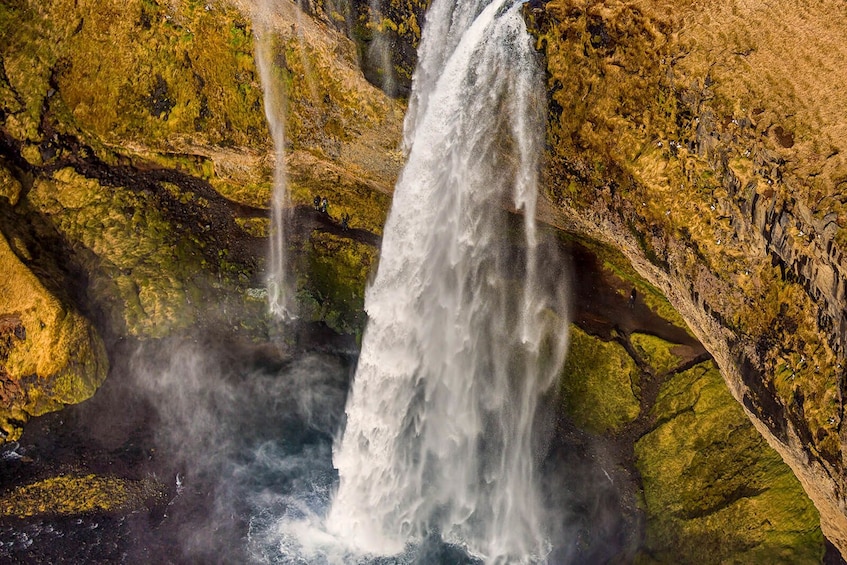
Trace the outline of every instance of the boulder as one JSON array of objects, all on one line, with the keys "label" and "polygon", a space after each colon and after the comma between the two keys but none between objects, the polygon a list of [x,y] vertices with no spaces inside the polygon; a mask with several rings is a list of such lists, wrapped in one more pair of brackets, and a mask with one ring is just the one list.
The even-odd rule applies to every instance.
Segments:
[{"label": "boulder", "polygon": [[0,269],[5,274],[0,280],[0,431],[8,441],[17,439],[22,431],[21,427],[30,416],[37,416],[89,398],[106,377],[108,362],[104,346],[97,332],[83,316],[63,303],[46,289],[39,280],[15,255],[4,237],[0,236]]}]

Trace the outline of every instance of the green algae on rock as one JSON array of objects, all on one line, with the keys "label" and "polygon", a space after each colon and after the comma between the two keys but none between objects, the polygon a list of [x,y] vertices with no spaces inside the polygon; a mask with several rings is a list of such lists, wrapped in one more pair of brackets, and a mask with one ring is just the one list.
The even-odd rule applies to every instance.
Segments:
[{"label": "green algae on rock", "polygon": [[578,426],[594,433],[615,432],[639,415],[639,401],[635,391],[638,387],[639,371],[635,363],[622,346],[614,341],[604,342],[583,332],[579,327],[571,325],[571,353],[567,358],[560,387],[565,406],[565,410]]},{"label": "green algae on rock", "polygon": [[0,196],[5,197],[11,206],[14,206],[18,203],[22,189],[21,183],[11,175],[11,174],[5,167],[0,167]]},{"label": "green algae on rock", "polygon": [[[261,306],[262,241],[267,235],[267,209],[275,164],[253,52],[252,4],[240,1],[163,3],[156,0],[57,2],[45,4],[24,0],[0,6],[0,159],[0,227],[17,255],[30,261],[50,279],[49,290],[60,289],[95,322],[110,342],[124,337],[157,338],[204,324],[266,337],[268,320]],[[355,237],[380,233],[401,159],[397,150],[402,124],[402,105],[368,83],[357,66],[354,43],[286,3],[275,13],[271,28],[274,72],[286,89],[287,164],[298,198],[294,206],[309,204],[314,192],[329,195],[336,229],[343,213],[350,215],[350,254],[343,251],[345,236],[332,244],[333,253],[322,253],[323,240],[308,249],[321,273],[301,295],[314,317],[327,316],[338,331],[357,331],[363,317],[347,308],[361,298],[368,270],[354,263],[376,254],[359,246]],[[340,286],[332,282],[333,258],[348,257],[337,268],[346,273]],[[205,308],[200,302],[212,295],[217,308]]]},{"label": "green algae on rock", "polygon": [[391,0],[377,4],[363,0],[307,0],[307,10],[343,32],[355,42],[359,65],[368,80],[392,96],[406,96],[410,93],[412,76],[417,60],[417,47],[421,38],[421,28],[431,0]]}]

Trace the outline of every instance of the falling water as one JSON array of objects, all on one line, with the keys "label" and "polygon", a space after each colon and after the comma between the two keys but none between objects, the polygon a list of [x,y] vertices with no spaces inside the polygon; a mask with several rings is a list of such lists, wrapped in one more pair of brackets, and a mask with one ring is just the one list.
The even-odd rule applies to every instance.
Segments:
[{"label": "falling water", "polygon": [[382,9],[382,0],[369,0],[370,25],[374,28],[373,38],[368,47],[369,55],[369,59],[378,62],[382,72],[380,88],[390,96],[395,96],[397,88],[394,76],[393,63],[391,55],[391,44],[386,33],[381,28],[384,16]]},{"label": "falling water", "polygon": [[289,199],[285,161],[285,97],[282,87],[283,83],[274,71],[272,42],[273,37],[271,24],[272,10],[267,0],[260,0],[255,6],[254,21],[257,25],[255,49],[257,66],[264,92],[264,105],[266,117],[273,140],[275,161],[271,207],[270,246],[267,280],[269,307],[270,313],[278,319],[287,319],[294,316],[293,285],[288,271],[286,250],[287,212],[289,208]]},{"label": "falling water", "polygon": [[[537,273],[537,236],[534,222],[538,158],[543,137],[543,83],[516,0],[434,1],[429,11],[406,122],[407,164],[398,183],[385,231],[378,273],[365,299],[369,322],[348,404],[346,428],[333,453],[341,481],[327,520],[327,528],[361,552],[382,555],[398,554],[409,543],[435,534],[491,562],[527,562],[543,558],[547,550],[542,507],[535,485],[533,426],[539,400],[560,370],[567,339],[565,290],[542,292]],[[509,205],[523,212],[524,250],[518,253],[510,238]],[[555,262],[545,257],[545,273],[556,268]]]}]

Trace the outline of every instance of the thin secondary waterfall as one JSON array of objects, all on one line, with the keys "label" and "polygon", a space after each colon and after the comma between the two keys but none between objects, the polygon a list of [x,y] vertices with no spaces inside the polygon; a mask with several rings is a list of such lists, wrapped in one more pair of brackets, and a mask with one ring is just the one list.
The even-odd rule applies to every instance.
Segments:
[{"label": "thin secondary waterfall", "polygon": [[286,237],[287,226],[286,215],[289,208],[289,199],[285,161],[285,96],[282,90],[282,81],[274,72],[272,40],[273,36],[271,23],[272,9],[267,0],[256,2],[253,20],[258,25],[255,48],[257,65],[264,93],[264,110],[274,145],[275,162],[271,203],[270,247],[267,272],[268,305],[270,313],[278,319],[287,319],[293,317],[294,313],[293,285],[288,270],[287,260]]},{"label": "thin secondary waterfall", "polygon": [[[378,273],[365,298],[369,321],[348,406],[346,428],[333,453],[341,481],[327,520],[327,528],[361,552],[385,555],[401,552],[406,544],[433,534],[461,546],[493,563],[541,560],[547,551],[540,500],[535,483],[533,425],[539,401],[560,371],[567,340],[565,288],[538,284],[535,214],[538,160],[543,138],[543,81],[519,10],[521,2],[510,0],[435,0],[429,10],[406,123],[407,164],[398,182],[385,230]],[[523,211],[524,242],[516,241],[506,206]],[[556,268],[552,258],[544,271]]]},{"label": "thin secondary waterfall", "polygon": [[390,96],[396,95],[397,86],[394,77],[393,64],[391,56],[391,45],[381,27],[383,24],[382,0],[369,0],[370,24],[373,28],[373,37],[368,47],[369,57],[373,60],[378,62],[383,73],[381,78],[380,85],[383,91]]}]

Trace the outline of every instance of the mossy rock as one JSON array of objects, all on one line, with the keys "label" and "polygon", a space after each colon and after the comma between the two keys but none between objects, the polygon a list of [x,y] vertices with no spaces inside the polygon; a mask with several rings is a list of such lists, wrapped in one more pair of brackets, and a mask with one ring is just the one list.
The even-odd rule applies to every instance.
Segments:
[{"label": "mossy rock", "polygon": [[97,180],[84,177],[68,167],[55,172],[50,178],[37,179],[27,197],[27,204],[35,211],[50,218],[54,226],[71,247],[77,250],[77,260],[83,263],[90,274],[88,291],[93,303],[104,304],[112,326],[130,335],[145,337],[159,337],[192,324],[198,315],[195,305],[200,305],[202,294],[193,281],[203,270],[203,258],[199,242],[181,233],[163,217],[151,195],[132,191],[122,187],[104,187]]},{"label": "mossy rock", "polygon": [[312,206],[315,196],[328,198],[328,215],[338,223],[345,214],[350,215],[349,227],[366,230],[376,235],[382,235],[384,226],[391,203],[391,196],[361,182],[359,178],[349,172],[328,167],[316,159],[297,154],[297,168],[300,172],[289,178],[289,193],[292,206]]},{"label": "mossy rock", "polygon": [[18,258],[9,246],[5,238],[0,235],[0,269],[4,274],[0,281],[0,391],[3,395],[0,411],[0,427],[8,440],[18,439],[21,431],[20,427],[29,416],[37,416],[90,398],[106,377],[108,362],[104,346],[97,332],[83,316],[60,302]]},{"label": "mossy rock", "polygon": [[0,496],[0,516],[8,516],[22,518],[42,515],[53,516],[60,515],[67,516],[87,514],[97,512],[123,512],[144,509],[148,501],[163,498],[164,486],[150,479],[135,481],[123,478],[87,474],[81,475],[61,475],[40,480],[17,488]]},{"label": "mossy rock", "polygon": [[[262,80],[254,53],[255,39],[248,6],[226,2],[163,3],[156,0],[53,2],[45,4],[24,0],[0,6],[0,46],[4,54],[0,76],[0,126],[21,145],[20,153],[31,166],[42,166],[76,151],[62,144],[73,137],[106,163],[173,168],[205,180],[226,197],[253,206],[268,206],[273,168],[273,145],[267,122]],[[282,5],[268,36],[269,80],[280,89],[285,108],[268,108],[274,119],[284,122],[286,153],[298,150],[312,151],[325,161],[343,161],[346,167],[362,167],[361,177],[376,176],[390,185],[397,171],[394,165],[383,171],[382,156],[396,147],[401,134],[402,106],[364,81],[353,57],[345,56],[351,45],[337,34],[298,13],[298,6]]]},{"label": "mossy rock", "polygon": [[729,393],[717,368],[709,361],[672,377],[662,386],[653,413],[659,424],[635,444],[636,464],[643,480],[648,521],[644,552],[640,562],[711,563],[820,563],[823,555],[823,539],[819,526],[819,515],[790,470],[750,423],[742,409]]},{"label": "mossy rock", "polygon": [[93,1],[71,2],[61,0],[47,4],[25,1],[3,5],[0,15],[8,85],[25,107],[16,112],[17,138],[40,142],[38,126],[45,98],[58,96],[64,121],[107,143],[132,140],[158,146],[172,134],[201,134],[213,143],[248,145],[268,144],[268,134],[261,111],[261,90],[253,76],[252,41],[248,24],[233,8],[221,3],[186,2],[178,5],[141,0],[120,3]]},{"label": "mossy rock", "polygon": [[5,197],[11,206],[15,206],[18,202],[22,189],[20,182],[12,176],[10,172],[5,167],[0,167],[0,197]]},{"label": "mossy rock", "polygon": [[644,361],[649,364],[655,375],[661,375],[666,374],[677,367],[681,363],[681,358],[673,353],[673,349],[675,345],[658,337],[647,334],[639,333],[633,333],[628,337],[635,350]]},{"label": "mossy rock", "polygon": [[321,10],[327,21],[350,37],[356,44],[359,63],[366,78],[373,84],[392,96],[409,96],[412,75],[417,63],[417,48],[421,38],[421,28],[431,0],[393,0],[377,3],[361,0],[310,0],[312,12],[318,14]]},{"label": "mossy rock", "polygon": [[308,261],[308,268],[299,270],[304,274],[298,283],[300,300],[308,319],[319,320],[340,333],[349,334],[362,334],[366,320],[364,309],[364,295],[367,282],[377,264],[378,250],[373,246],[350,239],[315,230],[306,244],[306,254],[303,260]]},{"label": "mossy rock", "polygon": [[635,391],[638,386],[640,371],[623,346],[615,342],[605,342],[582,331],[579,327],[571,325],[570,347],[564,368],[560,387],[565,411],[579,427],[595,433],[614,432],[637,417],[641,408]]}]

